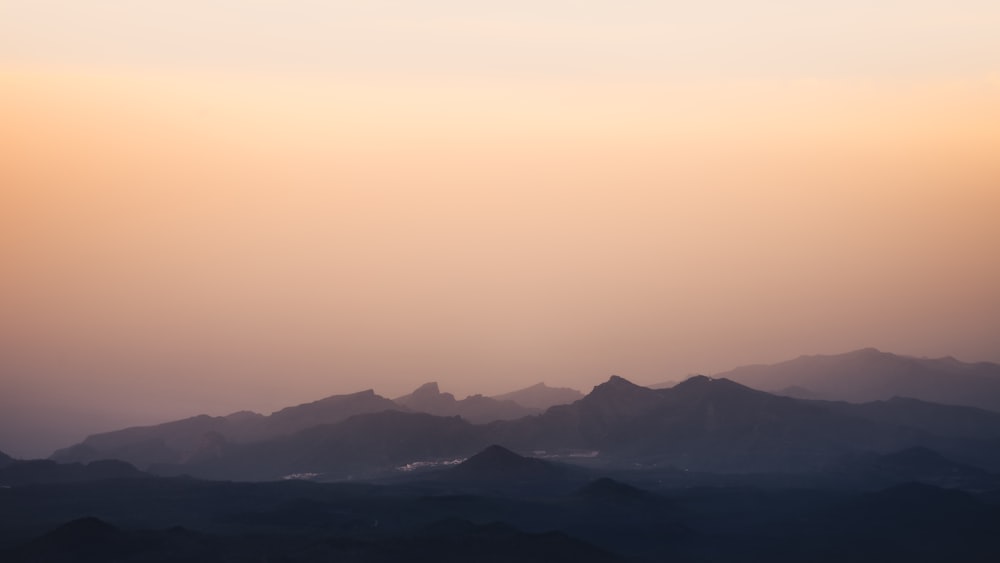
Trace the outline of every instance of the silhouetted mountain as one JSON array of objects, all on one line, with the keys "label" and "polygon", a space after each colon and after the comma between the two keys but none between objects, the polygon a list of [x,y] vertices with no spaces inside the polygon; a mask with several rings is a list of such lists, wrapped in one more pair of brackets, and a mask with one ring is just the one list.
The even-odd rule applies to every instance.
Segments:
[{"label": "silhouetted mountain", "polygon": [[328,480],[352,478],[393,470],[399,466],[416,461],[464,457],[488,445],[480,429],[459,417],[439,417],[423,413],[406,413],[395,411],[357,415],[339,423],[314,427],[291,435],[249,444],[233,445],[223,457],[199,463],[154,466],[152,470],[160,474],[172,475],[185,473],[204,478],[251,480],[270,480],[293,474],[317,474]]},{"label": "silhouetted mountain", "polygon": [[403,408],[388,399],[378,396],[371,389],[359,393],[332,396],[317,401],[283,409],[267,416],[247,411],[241,411],[224,417],[198,416],[151,426],[134,427],[89,436],[81,443],[55,452],[50,459],[62,462],[82,462],[111,458],[127,461],[141,468],[147,468],[155,465],[200,462],[213,457],[220,457],[231,444],[249,443],[269,439],[320,425],[338,422],[354,415]]},{"label": "silhouetted mountain", "polygon": [[900,445],[921,445],[929,447],[957,460],[1000,472],[1000,413],[971,407],[935,404],[914,399],[894,398],[889,400],[861,404],[813,401],[812,403],[835,413],[872,422],[883,428],[896,428],[900,437],[908,436],[909,443]]},{"label": "silhouetted mountain", "polygon": [[0,485],[15,486],[42,483],[57,483],[80,482],[113,479],[138,478],[150,477],[149,475],[140,471],[133,466],[125,462],[117,460],[106,460],[94,461],[87,464],[74,463],[70,464],[62,464],[49,460],[27,460],[15,461],[0,469]]},{"label": "silhouetted mountain", "polygon": [[745,366],[717,375],[762,390],[781,392],[786,389],[805,388],[817,398],[858,402],[865,402],[889,399],[893,397],[909,397],[937,403],[972,406],[1000,412],[1000,365],[991,363],[965,363],[950,357],[936,359],[916,358],[891,354],[868,348],[844,354],[805,356],[778,364]]},{"label": "silhouetted mountain", "polygon": [[525,450],[591,450],[608,460],[625,460],[708,470],[750,471],[774,468],[791,471],[820,466],[834,456],[869,443],[878,432],[871,432],[867,422],[834,414],[810,404],[753,390],[729,381],[696,376],[669,389],[653,390],[635,385],[615,375],[575,404],[554,407],[540,416],[495,426],[499,440]]},{"label": "silhouetted mountain", "polygon": [[879,423],[918,429],[933,434],[945,436],[964,436],[982,438],[995,438],[1000,436],[1000,413],[971,407],[938,404],[915,399],[903,398],[894,398],[887,401],[877,401],[869,403],[857,404],[841,402],[812,402],[831,411],[864,419]]},{"label": "silhouetted mountain", "polygon": [[539,383],[532,386],[492,397],[493,399],[501,401],[511,401],[528,408],[543,411],[553,406],[572,403],[584,397],[583,393],[575,389],[567,388],[557,388],[549,387],[543,383]]},{"label": "silhouetted mountain", "polygon": [[447,477],[453,480],[488,482],[524,482],[558,480],[568,477],[572,472],[569,467],[539,459],[521,456],[501,446],[493,445],[472,456],[447,472]]},{"label": "silhouetted mountain", "polygon": [[528,408],[509,400],[499,400],[481,395],[473,395],[459,401],[450,393],[442,393],[436,382],[430,382],[421,386],[412,393],[395,399],[395,402],[411,410],[441,416],[459,416],[473,423],[483,423],[498,420],[509,420],[537,413],[537,409]]},{"label": "silhouetted mountain", "polygon": [[372,389],[357,393],[331,396],[317,401],[283,409],[272,414],[263,421],[262,428],[255,433],[254,438],[258,439],[296,432],[312,427],[339,422],[355,415],[400,409],[399,405],[390,400],[376,394]]},{"label": "silhouetted mountain", "polygon": [[389,411],[355,416],[339,423],[312,428],[290,435],[252,444],[230,444],[217,456],[195,463],[158,466],[155,471],[167,474],[190,473],[200,477],[235,479],[272,479],[292,474],[318,474],[323,480],[384,474],[411,462],[427,465],[469,456],[491,444],[502,443],[520,451],[545,452],[545,456],[595,456],[595,462],[616,467],[651,467],[718,472],[823,472],[851,453],[887,453],[914,446],[930,447],[957,461],[989,469],[1000,468],[1000,415],[972,408],[928,404],[918,401],[894,401],[861,405],[792,399],[757,391],[728,380],[696,376],[665,390],[650,390],[614,376],[574,404],[555,406],[540,415],[482,425],[472,424],[461,418]]},{"label": "silhouetted mountain", "polygon": [[15,461],[15,460],[0,450],[0,468],[6,467]]}]

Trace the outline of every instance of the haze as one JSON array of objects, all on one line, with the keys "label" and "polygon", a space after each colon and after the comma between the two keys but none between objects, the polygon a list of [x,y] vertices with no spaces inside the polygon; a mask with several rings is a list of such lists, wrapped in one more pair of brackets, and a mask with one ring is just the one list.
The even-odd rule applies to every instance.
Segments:
[{"label": "haze", "polygon": [[0,1],[0,449],[15,456],[43,456],[96,431],[196,414],[261,411],[368,388],[393,398],[430,379],[457,395],[505,392],[541,381],[586,390],[614,372],[644,384],[814,353],[833,353],[869,346],[904,354],[1000,361],[1000,6],[993,2],[708,2],[697,8],[658,2],[346,2],[63,1]]}]

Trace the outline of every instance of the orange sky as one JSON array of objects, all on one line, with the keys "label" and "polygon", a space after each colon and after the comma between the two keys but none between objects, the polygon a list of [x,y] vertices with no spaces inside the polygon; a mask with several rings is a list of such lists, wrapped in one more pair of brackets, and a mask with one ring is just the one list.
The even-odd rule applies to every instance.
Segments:
[{"label": "orange sky", "polygon": [[[85,26],[67,3],[2,3],[9,15],[0,30],[0,259],[0,450],[40,456],[91,431],[203,412],[222,414],[242,408],[265,411],[331,394],[371,388],[393,397],[432,379],[456,394],[501,392],[541,381],[587,389],[614,372],[646,384],[751,363],[872,346],[900,353],[1000,362],[1000,74],[998,41],[983,32],[997,10],[970,2],[981,17],[925,2],[901,19],[873,12],[824,35],[821,15],[754,16],[763,36],[701,14],[683,13],[690,25],[668,45],[659,39],[672,20],[631,17],[598,2],[563,20],[550,2],[536,13],[515,2],[508,12],[436,12],[352,13],[354,27],[334,42],[299,13],[262,0],[243,10],[214,1],[189,23],[177,7],[149,11],[114,2]],[[749,68],[710,38],[722,28],[735,30],[729,42],[755,56]],[[298,11],[328,10],[319,3],[293,2]],[[838,31],[867,42],[867,51],[842,38]],[[676,60],[670,49],[680,46],[693,54]],[[792,34],[781,18],[801,23]]]}]

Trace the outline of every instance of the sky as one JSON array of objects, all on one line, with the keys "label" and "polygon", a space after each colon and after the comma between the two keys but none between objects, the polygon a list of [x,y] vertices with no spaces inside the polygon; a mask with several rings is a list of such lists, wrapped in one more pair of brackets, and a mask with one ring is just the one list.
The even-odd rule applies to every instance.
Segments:
[{"label": "sky", "polygon": [[994,1],[555,1],[91,0],[0,1],[0,450],[16,456],[44,456],[93,432],[205,413],[219,415],[243,409],[265,412],[329,395],[371,389],[393,398],[431,380],[457,395],[502,393],[541,381],[586,390],[616,373],[643,385],[816,353],[837,353],[870,346],[901,354],[1000,362],[1000,33],[1000,5]]}]

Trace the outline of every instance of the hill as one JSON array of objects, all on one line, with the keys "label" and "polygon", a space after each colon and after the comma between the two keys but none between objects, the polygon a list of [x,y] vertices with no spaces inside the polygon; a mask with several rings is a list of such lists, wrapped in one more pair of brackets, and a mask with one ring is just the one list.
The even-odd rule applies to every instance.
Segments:
[{"label": "hill", "polygon": [[447,478],[455,481],[470,482],[490,482],[519,483],[553,481],[565,479],[572,473],[571,468],[540,459],[521,456],[499,445],[492,445],[467,459],[457,466],[447,471]]}]

